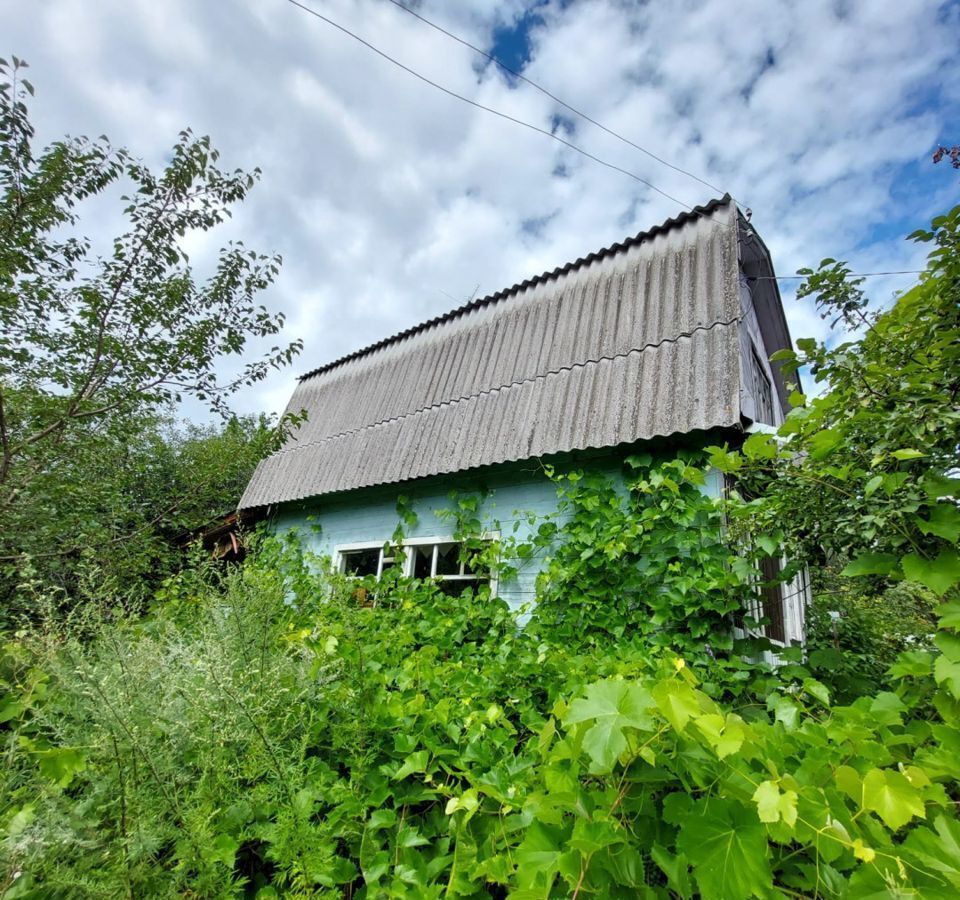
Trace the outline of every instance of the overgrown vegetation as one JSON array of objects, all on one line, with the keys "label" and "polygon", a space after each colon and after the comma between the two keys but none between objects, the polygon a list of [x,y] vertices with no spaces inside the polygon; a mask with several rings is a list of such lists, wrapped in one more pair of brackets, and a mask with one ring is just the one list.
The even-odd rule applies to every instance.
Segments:
[{"label": "overgrown vegetation", "polygon": [[902,652],[933,650],[937,623],[936,615],[939,599],[932,591],[914,582],[880,583],[874,586],[866,580],[841,577],[829,569],[817,570],[818,580],[813,586],[813,599],[807,610],[807,640],[809,648],[806,664],[815,677],[829,683],[836,699],[847,702],[876,691],[894,687],[887,674]]},{"label": "overgrown vegetation", "polygon": [[[270,429],[256,421],[230,421],[228,397],[291,360],[301,343],[273,347],[253,362],[241,362],[250,345],[276,336],[284,320],[257,303],[257,294],[272,283],[281,262],[231,242],[219,252],[205,278],[194,271],[184,248],[191,237],[220,225],[253,186],[259,173],[223,172],[208,138],[182,132],[162,173],[153,173],[126,150],[112,147],[106,139],[70,138],[39,148],[26,104],[34,88],[24,77],[25,63],[14,58],[11,65],[0,59],[0,606],[0,619],[31,612],[17,584],[37,578],[63,588],[65,600],[75,596],[82,568],[93,563],[121,590],[146,594],[173,569],[167,538],[178,529],[196,528],[237,501],[234,490],[270,445]],[[127,231],[95,240],[81,233],[80,210],[99,200],[117,203]],[[224,414],[224,428],[185,429],[170,426],[171,406],[189,398]],[[238,363],[233,378],[217,377],[231,357]]]},{"label": "overgrown vegetation", "polygon": [[869,312],[861,284],[845,264],[825,259],[817,272],[810,271],[800,296],[813,296],[826,319],[864,334],[831,347],[806,338],[797,341],[798,352],[786,350],[774,355],[790,372],[804,366],[830,389],[810,401],[795,391],[794,409],[776,437],[760,434],[748,438],[741,453],[727,455],[718,448],[711,460],[722,470],[738,477],[758,500],[742,509],[750,531],[764,526],[804,558],[827,563],[842,559],[848,576],[874,575],[917,582],[940,594],[960,580],[960,559],[956,547],[960,532],[960,513],[955,502],[960,385],[960,206],[933,221],[933,230],[915,232],[912,239],[933,244],[926,274],[886,312]]},{"label": "overgrown vegetation", "polygon": [[[810,366],[828,390],[816,399],[801,398],[777,436],[752,435],[741,448],[711,448],[710,462],[736,480],[740,493],[725,501],[704,496],[704,460],[632,457],[625,489],[576,471],[556,475],[565,514],[509,553],[521,562],[549,552],[536,613],[522,628],[508,606],[484,592],[457,597],[397,573],[362,583],[336,576],[293,544],[265,536],[242,568],[203,564],[171,575],[154,591],[117,591],[98,551],[85,567],[63,559],[72,604],[55,570],[17,568],[17,592],[33,613],[26,628],[5,631],[0,659],[0,897],[480,897],[543,898],[956,897],[960,889],[960,640],[957,409],[960,343],[960,212],[958,207],[915,238],[934,243],[927,272],[888,312],[873,315],[845,266],[828,259],[807,283],[825,313],[863,332],[832,349],[807,340],[783,362]],[[119,462],[134,419],[110,417],[98,442],[78,428],[83,399],[69,377],[58,388],[21,376],[7,357],[0,378],[5,399],[35,393],[37,424],[57,434],[37,462],[55,485],[78,486],[101,466],[100,484],[152,510],[155,489],[183,462],[257,445],[256,431],[178,437],[173,454],[133,441],[129,467]],[[751,661],[760,645],[733,642],[732,621],[756,596],[755,556],[786,553],[810,566],[820,595],[811,615],[812,647],[785,649],[776,668]],[[464,498],[452,515],[468,551],[496,564],[496,548],[477,540],[476,498]],[[29,276],[2,281],[5,324],[31,312]],[[25,141],[16,87],[4,93],[4,141]],[[100,311],[106,277],[61,295]],[[53,148],[42,169],[81,176],[87,169],[56,168],[77,146]],[[23,514],[21,528],[55,528],[56,518]],[[39,477],[17,482],[16,503],[45,484]],[[6,214],[19,215],[13,175],[5,183]],[[398,553],[411,511],[399,504]],[[89,539],[104,542],[112,532],[102,519]]]},{"label": "overgrown vegetation", "polygon": [[[6,646],[2,674],[7,686],[4,851],[8,896],[315,895],[385,897],[476,896],[766,896],[776,886],[803,896],[883,893],[888,883],[947,898],[957,889],[954,759],[960,740],[955,711],[960,684],[934,669],[934,654],[912,651],[891,672],[891,690],[833,708],[829,688],[796,662],[774,672],[748,662],[652,652],[645,635],[580,640],[540,622],[519,630],[509,608],[489,596],[450,598],[433,586],[398,580],[369,584],[377,605],[357,604],[357,584],[320,574],[291,547],[268,541],[242,570],[192,570],[168,582],[147,619],[109,607],[50,624]],[[942,636],[953,636],[957,605],[947,608]],[[687,578],[680,570],[664,579],[670,589]]]},{"label": "overgrown vegetation", "polygon": [[139,415],[129,428],[83,434],[73,451],[43,477],[31,481],[4,514],[0,542],[0,622],[15,629],[35,619],[38,612],[30,585],[42,584],[47,591],[57,589],[58,605],[64,609],[87,602],[83,592],[91,582],[98,597],[105,592],[121,595],[137,605],[150,597],[166,577],[182,568],[188,558],[183,549],[192,534],[231,510],[259,460],[276,445],[277,429],[267,418],[242,417],[204,426],[183,425],[168,417]]},{"label": "overgrown vegetation", "polygon": [[591,472],[556,475],[563,527],[552,523],[538,532],[533,542],[534,551],[548,551],[549,562],[540,578],[535,622],[556,638],[610,645],[611,641],[642,638],[647,647],[668,648],[677,652],[701,654],[708,648],[729,650],[732,643],[731,614],[741,609],[747,564],[724,537],[721,506],[704,493],[704,470],[692,463],[696,453],[654,464],[650,454],[628,456],[626,490],[618,489],[611,479]]}]

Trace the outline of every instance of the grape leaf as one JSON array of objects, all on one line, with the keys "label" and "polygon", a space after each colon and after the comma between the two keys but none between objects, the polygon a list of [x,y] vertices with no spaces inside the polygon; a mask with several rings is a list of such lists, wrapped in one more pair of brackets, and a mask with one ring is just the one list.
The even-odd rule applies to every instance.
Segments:
[{"label": "grape leaf", "polygon": [[677,681],[669,681],[665,680],[658,683],[653,690],[653,697],[658,707],[663,715],[677,731],[683,731],[690,718],[699,714],[701,710],[699,700],[695,692],[687,685]]},{"label": "grape leaf", "polygon": [[938,595],[943,595],[946,591],[960,580],[960,557],[955,550],[949,549],[941,552],[935,560],[931,561],[915,553],[907,554],[902,561],[902,567],[904,575],[908,580],[918,582],[928,587]]},{"label": "grape leaf", "polygon": [[791,827],[796,823],[797,815],[797,792],[790,790],[782,792],[777,784],[768,780],[760,784],[753,795],[753,799],[757,804],[760,821],[767,823],[776,823],[782,819],[784,823]]},{"label": "grape leaf", "polygon": [[707,714],[696,717],[694,721],[696,725],[704,735],[720,759],[724,758],[738,751],[743,744],[746,734],[743,721],[739,716],[731,713],[725,718],[718,714]]},{"label": "grape leaf", "polygon": [[924,534],[934,534],[951,543],[956,543],[960,538],[960,511],[951,503],[938,503],[930,509],[929,521],[917,518],[917,525]]},{"label": "grape leaf", "polygon": [[677,849],[686,855],[693,866],[696,880],[703,900],[731,900],[760,896],[767,896],[772,887],[772,877],[768,857],[768,847],[765,830],[753,811],[730,801],[714,799],[697,803],[691,815],[685,821],[677,838]]},{"label": "grape leaf", "polygon": [[627,741],[623,730],[628,727],[652,731],[653,723],[648,711],[654,703],[648,691],[636,682],[609,679],[588,685],[584,697],[574,700],[562,721],[568,726],[582,722],[594,721],[593,725],[586,733],[583,740],[583,748],[590,755],[595,773],[609,772],[618,758],[627,748]]},{"label": "grape leaf", "polygon": [[925,828],[918,828],[910,833],[904,846],[915,855],[919,863],[926,868],[935,870],[945,876],[956,889],[960,889],[960,824],[940,814],[934,821],[935,832]]},{"label": "grape leaf", "polygon": [[889,553],[866,552],[861,554],[847,565],[841,572],[842,576],[852,577],[868,575],[884,575],[889,573],[894,567],[896,563],[896,556]]},{"label": "grape leaf", "polygon": [[903,826],[915,816],[921,818],[925,817],[925,808],[920,791],[912,785],[906,777],[899,772],[874,768],[867,773],[863,780],[863,807],[877,813],[889,828],[896,830]]},{"label": "grape leaf", "polygon": [[77,774],[84,771],[87,766],[86,756],[80,748],[72,747],[58,747],[49,749],[34,751],[34,755],[38,762],[41,774],[46,778],[57,783],[61,787],[66,787],[70,785]]}]

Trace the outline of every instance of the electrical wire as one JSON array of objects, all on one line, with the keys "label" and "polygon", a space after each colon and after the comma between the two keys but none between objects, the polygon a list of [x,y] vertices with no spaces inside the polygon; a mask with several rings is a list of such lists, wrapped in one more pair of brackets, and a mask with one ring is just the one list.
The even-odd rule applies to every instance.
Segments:
[{"label": "electrical wire", "polygon": [[[432,80],[402,63],[339,23],[296,0],[286,0],[292,5],[333,27],[417,79],[446,94],[469,105],[550,138],[590,160],[633,179],[673,202],[690,211],[692,206],[669,194],[635,173],[607,161],[552,132],[466,97]],[[484,57],[515,77],[523,81],[577,116],[671,169],[687,176],[712,190],[722,193],[722,189],[688,171],[669,162],[606,126],[564,101],[536,82],[505,64],[496,57],[421,15],[398,0],[386,0],[388,2],[433,28]],[[857,278],[922,274],[923,270],[893,270],[877,272],[848,273],[848,277]],[[749,280],[790,280],[807,278],[802,275],[785,275],[781,276],[754,276]]]},{"label": "electrical wire", "polygon": [[385,52],[339,23],[296,0],[287,0],[288,3],[317,18],[352,38],[383,58],[419,80],[452,97],[474,107],[550,138],[598,164],[627,176],[642,184],[671,201],[688,210],[692,209],[691,205],[669,194],[635,173],[607,161],[552,132],[471,99],[437,83],[395,59]]},{"label": "electrical wire", "polygon": [[504,63],[498,58],[423,16],[399,0],[386,0],[390,3],[429,26],[492,62],[507,73],[529,85],[573,114],[646,155],[657,162],[704,185],[719,194],[725,193],[722,189],[687,170],[673,164],[598,121],[560,98],[538,83]]},{"label": "electrical wire", "polygon": [[[859,273],[846,273],[847,278],[858,278],[888,276],[899,275],[913,275],[922,274],[924,270],[895,270],[893,271],[865,272]],[[749,276],[748,280],[754,281],[763,280],[775,280],[804,279],[810,277],[806,275],[784,275],[782,276]]]}]

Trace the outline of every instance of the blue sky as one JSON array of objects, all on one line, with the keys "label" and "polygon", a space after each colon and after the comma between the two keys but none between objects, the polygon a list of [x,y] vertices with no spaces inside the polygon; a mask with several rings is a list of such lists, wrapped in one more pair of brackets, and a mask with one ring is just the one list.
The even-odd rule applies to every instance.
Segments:
[{"label": "blue sky", "polygon": [[542,24],[542,18],[538,13],[538,7],[543,6],[540,1],[524,9],[514,20],[501,23],[493,28],[489,52],[497,59],[510,69],[521,72],[529,60],[531,48],[531,31],[534,26]]},{"label": "blue sky", "polygon": [[[190,237],[187,247],[200,270],[231,236],[285,257],[280,279],[262,300],[287,315],[287,336],[304,338],[305,351],[295,365],[237,399],[241,411],[282,410],[297,374],[456,306],[574,259],[677,214],[679,205],[542,137],[440,94],[284,0],[237,0],[229,5],[167,0],[0,0],[6,50],[30,61],[37,96],[31,108],[42,140],[70,133],[103,134],[158,166],[182,127],[211,135],[226,167],[262,168],[264,178],[224,232]],[[858,270],[918,269],[926,253],[902,237],[960,199],[960,176],[929,158],[938,141],[960,143],[960,86],[957,79],[960,2],[935,0],[676,0],[670,3],[636,3],[625,0],[457,0],[422,0],[418,12],[491,52],[590,116],[747,203],[781,275],[829,256],[849,259]],[[383,0],[303,0],[424,75],[473,100],[548,129],[562,119],[585,149],[652,182],[686,203],[703,203],[717,193],[571,116],[548,98]],[[812,306],[791,301],[795,282],[783,283],[793,337],[825,334]],[[117,223],[102,207],[85,214],[84,227],[96,240],[107,241]],[[872,279],[870,293],[882,304],[909,279]]]}]

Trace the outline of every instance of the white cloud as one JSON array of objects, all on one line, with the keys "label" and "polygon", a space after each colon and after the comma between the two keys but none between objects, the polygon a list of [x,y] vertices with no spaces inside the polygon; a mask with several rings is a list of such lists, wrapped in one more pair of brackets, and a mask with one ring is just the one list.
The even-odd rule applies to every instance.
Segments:
[{"label": "white cloud", "polygon": [[[306,341],[296,372],[307,370],[466,301],[478,284],[481,296],[568,261],[676,214],[677,204],[540,136],[443,95],[283,0],[219,4],[144,1],[0,0],[8,50],[30,61],[38,95],[32,107],[42,138],[104,132],[157,166],[183,126],[211,134],[226,166],[263,167],[262,181],[223,233],[190,242],[199,267],[228,236],[284,256],[284,270],[264,301],[287,314],[287,335]],[[859,269],[917,268],[925,253],[884,227],[902,219],[917,225],[956,195],[956,177],[925,165],[934,141],[947,139],[960,107],[960,90],[947,77],[957,63],[958,7],[933,0],[812,0],[801,5],[754,0],[695,0],[641,4],[612,0],[548,1],[531,33],[530,77],[647,149],[731,192],[748,205],[782,275],[829,255],[850,258]],[[561,109],[526,83],[512,84],[473,53],[381,0],[304,0],[421,73],[472,99],[546,128]],[[576,119],[574,141],[690,203],[706,201],[714,192]],[[514,24],[529,6],[520,0],[427,1],[417,10],[482,47],[490,47],[494,27]],[[250,390],[237,404],[244,410],[282,409],[294,380],[290,371]],[[783,290],[794,336],[824,332],[813,310],[790,301],[796,285],[786,281]],[[883,300],[903,281],[878,279],[870,288]],[[89,230],[107,229],[105,217],[87,220]],[[901,188],[906,177],[918,179],[916,191]]]}]

